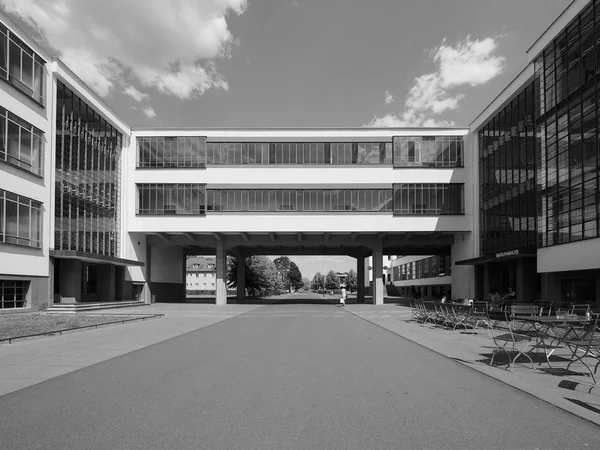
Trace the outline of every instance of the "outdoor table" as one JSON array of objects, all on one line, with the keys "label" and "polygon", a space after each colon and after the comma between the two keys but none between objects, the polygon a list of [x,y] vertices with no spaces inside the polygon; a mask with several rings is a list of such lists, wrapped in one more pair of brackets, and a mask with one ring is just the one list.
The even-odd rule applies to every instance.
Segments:
[{"label": "outdoor table", "polygon": [[549,367],[552,368],[549,358],[556,349],[560,347],[562,340],[568,337],[579,337],[577,326],[590,322],[591,318],[587,316],[566,315],[558,316],[522,316],[515,319],[517,320],[533,324],[535,331],[536,343],[535,347],[543,349]]}]

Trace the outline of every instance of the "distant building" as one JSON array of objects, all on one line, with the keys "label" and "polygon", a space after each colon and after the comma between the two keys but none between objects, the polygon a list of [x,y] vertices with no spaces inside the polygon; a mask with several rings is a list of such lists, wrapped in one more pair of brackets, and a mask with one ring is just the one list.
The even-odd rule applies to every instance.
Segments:
[{"label": "distant building", "polygon": [[186,292],[189,293],[193,291],[214,291],[216,288],[216,262],[214,257],[194,256],[189,256],[186,261]]}]

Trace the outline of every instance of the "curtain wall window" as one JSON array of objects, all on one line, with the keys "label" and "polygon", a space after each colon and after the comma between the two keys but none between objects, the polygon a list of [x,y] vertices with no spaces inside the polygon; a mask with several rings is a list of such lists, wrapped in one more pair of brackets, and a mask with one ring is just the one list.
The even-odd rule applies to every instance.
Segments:
[{"label": "curtain wall window", "polygon": [[45,72],[44,74],[45,61],[27,45],[13,33],[3,24],[0,23],[0,78],[5,80],[43,106],[44,102]]},{"label": "curtain wall window", "polygon": [[30,172],[39,176],[43,175],[43,151],[44,133],[27,122],[1,107],[0,108],[0,161],[8,163]]}]

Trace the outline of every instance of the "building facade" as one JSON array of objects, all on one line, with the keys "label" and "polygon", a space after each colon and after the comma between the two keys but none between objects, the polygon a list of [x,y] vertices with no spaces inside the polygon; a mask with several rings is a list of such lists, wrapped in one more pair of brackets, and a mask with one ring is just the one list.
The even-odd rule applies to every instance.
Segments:
[{"label": "building facade", "polygon": [[[105,103],[64,65],[27,35],[8,16],[0,15],[0,312],[34,310],[54,304],[139,299],[146,302],[186,298],[186,260],[189,255],[215,255],[215,294],[218,305],[226,303],[226,256],[239,259],[237,279],[243,281],[244,259],[255,254],[347,255],[355,258],[361,302],[367,291],[375,304],[382,304],[386,279],[402,293],[418,284],[433,298],[444,290],[454,298],[483,298],[492,290],[516,289],[518,301],[550,300],[556,305],[587,302],[597,306],[600,299],[600,250],[598,112],[600,0],[575,0],[528,50],[529,64],[467,128],[422,128],[206,129],[132,129],[118,118]],[[407,255],[386,263],[386,255]],[[244,296],[243,283],[238,290],[238,300]]]},{"label": "building facade", "polygon": [[600,66],[600,2],[594,1],[574,1],[534,44],[528,51],[529,63],[521,73],[471,125],[471,131],[476,137],[479,189],[479,254],[474,258],[458,263],[476,265],[476,294],[482,297],[492,289],[505,290],[510,286],[516,287],[518,302],[542,299],[557,305],[586,303],[596,307],[600,306],[599,171],[598,122],[599,118],[598,97]]}]

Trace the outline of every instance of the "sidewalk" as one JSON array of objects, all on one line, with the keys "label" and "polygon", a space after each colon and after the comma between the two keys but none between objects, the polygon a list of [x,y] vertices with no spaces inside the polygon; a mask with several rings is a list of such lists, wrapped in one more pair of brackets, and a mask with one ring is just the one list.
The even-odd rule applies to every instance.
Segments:
[{"label": "sidewalk", "polygon": [[260,306],[248,305],[230,305],[222,307],[200,304],[157,304],[147,306],[94,312],[94,314],[113,315],[136,314],[166,314],[162,317],[120,325],[112,325],[101,327],[95,330],[77,331],[55,336],[16,341],[12,344],[0,344],[0,396],[44,381],[130,352],[213,324],[252,310]]},{"label": "sidewalk", "polygon": [[[422,325],[411,319],[412,315],[410,307],[388,304],[375,307],[371,305],[355,304],[346,306],[347,311],[370,322],[477,371],[489,376],[564,410],[594,423],[600,426],[600,384],[594,387],[592,380],[585,368],[580,364],[571,366],[572,372],[567,373],[564,369],[569,361],[559,356],[552,356],[551,360],[554,370],[550,370],[546,363],[538,364],[543,358],[534,359],[536,369],[532,370],[528,360],[519,358],[513,372],[505,370],[505,366],[489,366],[489,359],[495,347],[487,329],[467,330],[458,329],[454,331],[428,324]],[[507,359],[498,359],[503,355],[499,355],[496,359],[503,363]],[[588,393],[591,387],[593,393]]]}]

